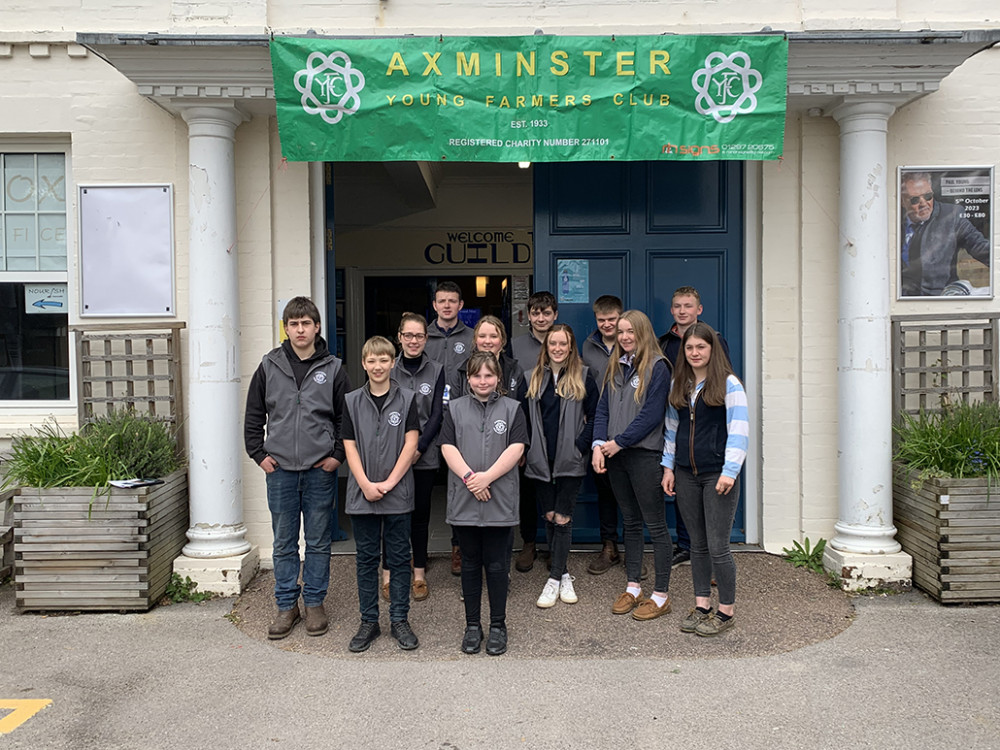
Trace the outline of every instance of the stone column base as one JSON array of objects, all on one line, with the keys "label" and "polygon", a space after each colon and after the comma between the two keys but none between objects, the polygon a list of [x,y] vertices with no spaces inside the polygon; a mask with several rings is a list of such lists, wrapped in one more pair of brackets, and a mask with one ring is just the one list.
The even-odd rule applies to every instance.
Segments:
[{"label": "stone column base", "polygon": [[912,585],[912,557],[904,552],[888,554],[867,554],[837,551],[827,546],[824,551],[823,564],[825,569],[840,577],[842,588],[851,591],[874,588],[909,589]]},{"label": "stone column base", "polygon": [[224,596],[236,596],[242,593],[246,586],[258,572],[260,567],[260,558],[257,546],[252,546],[250,550],[242,555],[217,558],[195,558],[180,556],[173,561],[173,572],[182,577],[188,577],[197,584],[197,591],[214,593]]}]

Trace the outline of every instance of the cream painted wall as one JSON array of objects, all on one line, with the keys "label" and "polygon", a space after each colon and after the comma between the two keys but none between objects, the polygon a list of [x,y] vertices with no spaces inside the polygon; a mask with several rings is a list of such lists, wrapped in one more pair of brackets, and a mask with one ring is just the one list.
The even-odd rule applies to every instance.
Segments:
[{"label": "cream painted wall", "polygon": [[756,3],[733,0],[699,3],[682,0],[623,4],[612,0],[553,0],[542,4],[528,0],[493,0],[483,3],[418,1],[405,3],[386,0],[232,0],[137,0],[125,4],[103,0],[6,0],[0,7],[0,42],[72,41],[78,31],[92,32],[253,34],[315,31],[321,34],[406,34],[410,33],[533,34],[537,28],[547,33],[576,34],[725,33],[759,30],[767,25],[776,30],[940,29],[997,26],[996,0],[966,0],[956,5],[932,0],[847,0],[835,4],[818,0],[772,0]]},{"label": "cream painted wall", "polygon": [[800,173],[802,155],[801,120],[791,114],[787,120],[784,159],[778,163],[766,163],[763,167],[763,199],[761,223],[761,340],[761,445],[762,457],[761,484],[763,541],[766,549],[777,549],[801,534],[802,494],[801,456],[802,382],[800,363],[802,330],[801,313],[802,298],[801,287],[802,262],[799,250],[801,243],[802,197]]},{"label": "cream painted wall", "polygon": [[[0,149],[25,145],[35,148],[68,147],[67,202],[68,274],[70,294],[69,323],[80,323],[77,299],[76,189],[79,184],[103,182],[130,183],[175,182],[175,126],[173,118],[157,106],[137,95],[134,86],[107,64],[75,44],[49,44],[11,45],[6,55],[0,53],[0,99],[3,103],[3,114],[0,118]],[[66,430],[76,429],[77,411],[74,397],[69,405],[39,406],[26,403],[6,406],[0,413],[0,451],[8,446],[11,434],[52,417]],[[187,299],[178,289],[178,306],[183,310]],[[177,237],[178,247],[187,246],[181,237]],[[142,158],[121,158],[135,153]]]}]

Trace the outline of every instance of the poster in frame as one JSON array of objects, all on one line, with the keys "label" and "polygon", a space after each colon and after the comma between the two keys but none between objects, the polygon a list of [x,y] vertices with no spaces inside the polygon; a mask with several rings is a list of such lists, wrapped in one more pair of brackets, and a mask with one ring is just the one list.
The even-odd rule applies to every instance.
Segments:
[{"label": "poster in frame", "polygon": [[992,239],[993,225],[993,166],[901,166],[896,169],[899,193],[897,258],[898,262],[897,299],[974,297],[993,299]]}]

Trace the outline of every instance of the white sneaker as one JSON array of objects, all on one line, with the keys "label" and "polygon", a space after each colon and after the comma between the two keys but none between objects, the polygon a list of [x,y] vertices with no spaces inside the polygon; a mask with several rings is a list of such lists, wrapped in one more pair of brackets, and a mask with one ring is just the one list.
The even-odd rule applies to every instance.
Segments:
[{"label": "white sneaker", "polygon": [[568,574],[564,574],[561,579],[559,586],[559,597],[561,601],[567,604],[572,604],[577,603],[578,598],[575,592],[573,584],[574,578]]},{"label": "white sneaker", "polygon": [[561,586],[560,582],[550,578],[546,583],[541,594],[535,604],[540,608],[548,608],[554,606],[560,594]]}]

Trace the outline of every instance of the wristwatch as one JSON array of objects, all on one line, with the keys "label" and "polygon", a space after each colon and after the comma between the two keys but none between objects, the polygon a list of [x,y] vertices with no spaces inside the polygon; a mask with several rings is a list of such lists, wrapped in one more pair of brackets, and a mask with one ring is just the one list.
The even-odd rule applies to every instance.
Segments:
[{"label": "wristwatch", "polygon": [[472,477],[475,472],[471,470],[470,469],[462,478],[463,484],[467,484],[468,480]]}]

